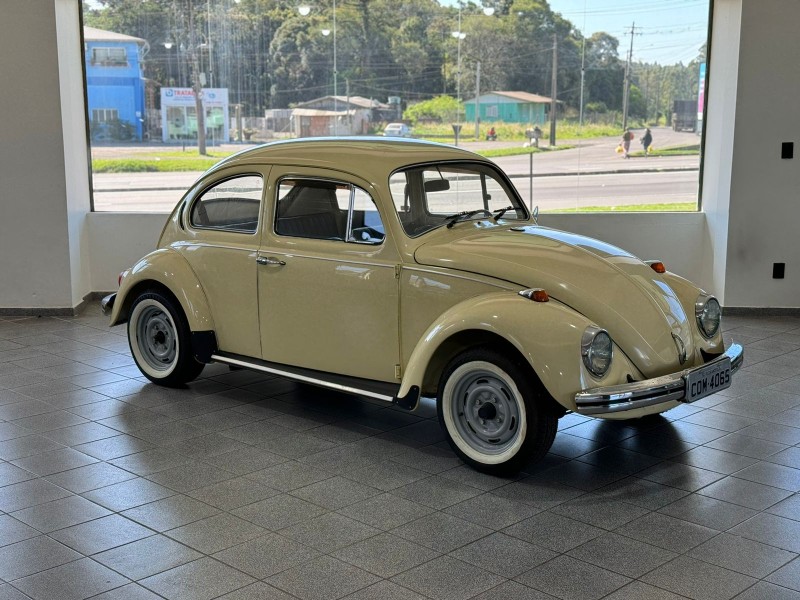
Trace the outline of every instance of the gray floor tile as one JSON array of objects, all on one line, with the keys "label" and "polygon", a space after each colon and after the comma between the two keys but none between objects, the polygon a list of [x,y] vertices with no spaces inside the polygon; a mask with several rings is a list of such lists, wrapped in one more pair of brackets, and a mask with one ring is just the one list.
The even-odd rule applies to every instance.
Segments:
[{"label": "gray floor tile", "polygon": [[650,512],[646,509],[636,505],[609,498],[605,496],[593,494],[586,494],[552,508],[551,512],[609,530],[614,529],[638,518]]},{"label": "gray floor tile", "polygon": [[[800,447],[792,447],[775,454],[765,459],[769,462],[779,464],[797,469],[800,469]],[[799,416],[800,412],[798,412]]]},{"label": "gray floor tile", "polygon": [[373,497],[340,509],[339,513],[382,530],[389,530],[430,514],[435,511],[431,508],[387,493]]},{"label": "gray floor tile", "polygon": [[790,496],[793,492],[774,487],[729,476],[702,489],[698,493],[731,503],[747,507],[756,510],[763,510]]},{"label": "gray floor tile", "polygon": [[515,501],[530,505],[540,509],[547,509],[582,495],[583,491],[567,485],[537,477],[532,477],[492,490],[493,494]]},{"label": "gray floor tile", "polygon": [[387,461],[366,466],[349,473],[345,473],[345,477],[352,480],[373,488],[384,491],[390,491],[404,486],[424,478],[430,477],[429,473],[414,468],[390,461]]},{"label": "gray floor tile", "polygon": [[795,558],[793,561],[777,570],[765,579],[771,583],[800,592],[800,559]]},{"label": "gray floor tile", "polygon": [[504,498],[490,493],[486,493],[469,499],[463,502],[448,507],[443,511],[451,515],[491,529],[499,530],[537,514],[540,510],[529,505]]},{"label": "gray floor tile", "polygon": [[219,597],[219,600],[295,600],[295,598],[278,589],[261,582],[257,582]]},{"label": "gray floor tile", "polygon": [[27,457],[61,448],[63,448],[63,445],[39,434],[33,434],[13,438],[0,442],[0,459],[9,461],[16,460]]},{"label": "gray floor tile", "polygon": [[182,465],[154,473],[146,476],[148,479],[178,492],[185,492],[237,477],[234,473],[203,463],[187,463]]},{"label": "gray floor tile", "polygon": [[762,581],[760,581],[740,595],[736,596],[736,600],[800,600],[800,592],[792,590]]},{"label": "gray floor tile", "polygon": [[290,494],[323,507],[329,510],[336,510],[379,494],[380,490],[337,476],[332,478],[323,480],[292,491]]},{"label": "gray floor tile", "polygon": [[607,533],[569,551],[570,556],[631,578],[637,578],[657,567],[675,558],[676,554],[668,550],[613,533]]},{"label": "gray floor tile", "polygon": [[276,531],[307,520],[312,519],[327,512],[324,508],[287,494],[282,494],[230,511],[235,515],[272,531]]},{"label": "gray floor tile", "polygon": [[662,508],[658,512],[680,519],[717,530],[724,531],[754,516],[757,511],[696,493],[684,497],[677,501]]},{"label": "gray floor tile", "polygon": [[519,576],[516,580],[529,586],[554,595],[565,600],[595,600],[601,598],[632,581],[627,577],[586,563],[567,556],[560,556]]},{"label": "gray floor tile", "polygon": [[383,578],[388,578],[436,558],[439,554],[434,551],[388,533],[382,533],[340,549],[334,552],[333,556]]},{"label": "gray floor tile", "polygon": [[437,512],[393,529],[391,533],[434,550],[441,553],[449,552],[492,533],[491,530],[440,512]]},{"label": "gray floor tile", "polygon": [[336,600],[378,582],[378,578],[356,567],[327,556],[324,556],[282,572],[267,579],[267,583],[283,590],[303,600]]},{"label": "gray floor tile", "polygon": [[526,586],[514,581],[507,581],[476,596],[472,600],[553,600],[555,597]]},{"label": "gray floor tile", "polygon": [[51,533],[51,537],[68,546],[84,554],[89,555],[153,535],[153,531],[119,515],[114,514],[56,531]]},{"label": "gray floor tile", "polygon": [[712,471],[677,462],[667,461],[638,473],[637,476],[650,481],[691,492],[696,491],[724,477],[722,474]]},{"label": "gray floor tile", "polygon": [[349,518],[337,513],[328,513],[313,519],[301,522],[281,530],[281,534],[297,542],[325,553],[330,553],[336,550],[378,534],[379,530]]},{"label": "gray floor tile", "polygon": [[400,586],[390,581],[385,580],[364,588],[346,597],[346,600],[425,600],[424,597],[406,588]]},{"label": "gray floor tile", "polygon": [[800,494],[796,494],[770,507],[767,511],[768,513],[795,520],[800,520]]},{"label": "gray floor tile", "polygon": [[96,554],[92,558],[98,562],[112,569],[133,580],[138,580],[173,568],[198,559],[202,557],[200,553],[162,535],[155,535]]},{"label": "gray floor tile", "polygon": [[39,504],[48,502],[69,496],[69,492],[40,478],[10,485],[0,488],[0,511],[11,512]]},{"label": "gray floor tile", "polygon": [[160,600],[159,596],[135,583],[131,583],[114,589],[92,597],[92,600]]},{"label": "gray floor tile", "polygon": [[738,478],[760,483],[794,492],[800,491],[800,469],[797,469],[769,462],[759,462],[736,473],[735,476]]},{"label": "gray floor tile", "polygon": [[125,510],[174,495],[174,491],[142,478],[137,478],[89,491],[82,495],[88,499],[116,512]]},{"label": "gray floor tile", "polygon": [[739,431],[717,439],[707,444],[709,447],[750,457],[763,460],[787,448],[787,445],[777,443],[748,436],[742,435]]},{"label": "gray floor tile", "polygon": [[264,485],[285,492],[291,491],[332,477],[330,473],[296,461],[289,461],[255,472],[249,473],[246,477]]},{"label": "gray floor tile", "polygon": [[683,600],[685,596],[679,596],[661,588],[655,587],[640,581],[635,581],[611,593],[603,600]]},{"label": "gray floor tile", "polygon": [[474,596],[503,583],[504,579],[487,571],[447,556],[442,556],[396,576],[391,580],[425,596],[438,600],[458,600]]},{"label": "gray floor tile", "polygon": [[89,558],[83,559],[56,567],[15,581],[13,585],[35,600],[51,600],[55,598],[62,600],[81,600],[130,583],[129,580],[103,566]]},{"label": "gray floor tile", "polygon": [[683,463],[703,469],[717,472],[728,475],[745,468],[758,462],[756,459],[725,451],[703,446],[698,446],[681,455],[675,457],[674,461]]},{"label": "gray floor tile", "polygon": [[658,568],[642,577],[642,581],[697,600],[726,600],[735,596],[756,583],[756,579],[695,559],[687,557],[679,557],[674,560]]},{"label": "gray floor tile", "polygon": [[156,531],[162,532],[171,529],[217,514],[219,510],[194,499],[184,496],[178,495],[165,498],[124,511],[123,515]]},{"label": "gray floor tile", "polygon": [[689,551],[688,556],[753,577],[761,579],[795,558],[797,554],[734,535],[724,533]]},{"label": "gray floor tile", "polygon": [[189,463],[192,460],[182,455],[163,449],[156,448],[140,452],[126,455],[109,461],[113,465],[131,472],[137,475],[146,476],[178,466]]},{"label": "gray floor tile", "polygon": [[145,451],[153,448],[153,444],[139,438],[125,434],[120,434],[117,431],[115,437],[109,437],[74,446],[75,449],[85,454],[92,456],[101,460],[111,460],[125,456]]},{"label": "gray floor tile", "polygon": [[48,533],[60,529],[109,515],[109,511],[103,507],[78,496],[70,496],[65,498],[27,508],[13,513],[14,518],[27,524],[43,533]]},{"label": "gray floor tile", "polygon": [[229,547],[264,534],[266,530],[248,521],[243,520],[229,514],[221,513],[165,532],[166,535],[180,542],[205,554],[212,554],[223,550]]},{"label": "gray floor tile", "polygon": [[258,579],[263,579],[307,562],[319,556],[319,552],[280,535],[274,534],[267,534],[260,537],[229,548],[214,555],[215,558]]},{"label": "gray floor tile", "polygon": [[683,553],[697,546],[718,534],[717,530],[706,527],[657,513],[652,513],[619,528],[616,532],[649,544],[679,553]]},{"label": "gray floor tile", "polygon": [[556,553],[502,533],[494,533],[453,551],[450,556],[484,569],[506,578],[513,578],[537,566],[554,558]]},{"label": "gray floor tile", "polygon": [[688,495],[687,491],[635,477],[628,477],[594,491],[593,494],[636,505],[651,510],[656,510]]},{"label": "gray floor tile", "polygon": [[729,533],[734,534],[793,552],[800,553],[800,522],[769,514],[761,513],[731,529]]},{"label": "gray floor tile", "polygon": [[260,484],[244,477],[230,479],[208,486],[190,491],[187,495],[222,510],[229,511],[280,494],[279,491]]},{"label": "gray floor tile", "polygon": [[17,466],[25,469],[41,476],[45,476],[97,462],[95,458],[84,454],[70,448],[62,448],[12,461]]},{"label": "gray floor tile", "polygon": [[91,442],[119,435],[119,432],[113,429],[94,422],[88,422],[46,432],[45,436],[67,446],[74,446]]},{"label": "gray floor tile", "polygon": [[46,477],[48,481],[75,493],[81,493],[122,482],[137,477],[133,474],[104,462],[100,462],[62,472]]},{"label": "gray floor tile", "polygon": [[516,537],[533,544],[561,553],[565,552],[603,534],[604,530],[582,522],[548,512],[544,512],[504,529],[504,533]]},{"label": "gray floor tile", "polygon": [[9,515],[0,515],[0,546],[5,546],[11,544],[40,535],[40,532],[21,522]]},{"label": "gray floor tile", "polygon": [[224,594],[254,583],[252,578],[230,567],[210,558],[206,557],[144,579],[139,582],[143,586],[159,594],[172,600],[210,600]]},{"label": "gray floor tile", "polygon": [[208,457],[205,460],[207,463],[238,475],[244,475],[258,471],[286,462],[286,458],[259,448],[249,446],[245,446],[238,450]]},{"label": "gray floor tile", "polygon": [[81,554],[46,536],[39,536],[5,546],[0,549],[0,579],[10,581],[36,573],[82,558]]}]

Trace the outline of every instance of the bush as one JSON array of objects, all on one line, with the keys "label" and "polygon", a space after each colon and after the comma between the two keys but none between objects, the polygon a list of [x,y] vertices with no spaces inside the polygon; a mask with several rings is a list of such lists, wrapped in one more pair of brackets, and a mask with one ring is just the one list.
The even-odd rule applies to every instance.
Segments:
[{"label": "bush", "polygon": [[442,95],[432,99],[417,103],[412,105],[407,108],[403,115],[404,119],[408,120],[415,124],[420,120],[424,120],[440,122],[454,122],[458,120],[458,115],[463,113],[463,105],[451,96]]}]

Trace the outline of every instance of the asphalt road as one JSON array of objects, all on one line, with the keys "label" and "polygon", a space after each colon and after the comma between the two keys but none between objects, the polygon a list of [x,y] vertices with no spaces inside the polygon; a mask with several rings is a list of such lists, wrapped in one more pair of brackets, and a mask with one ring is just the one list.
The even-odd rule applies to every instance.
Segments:
[{"label": "asphalt road", "polygon": [[[699,174],[699,156],[656,157],[623,159],[615,151],[618,137],[578,141],[566,140],[560,143],[574,145],[572,149],[535,154],[532,161],[528,155],[495,158],[495,162],[510,176],[525,201],[529,202],[531,166],[533,174],[533,203],[543,210],[592,206],[616,206],[635,204],[689,202],[696,200]],[[137,212],[170,212],[184,192],[199,176],[200,172],[179,172],[175,173],[130,173],[94,175],[94,209]],[[699,139],[696,134],[677,132],[664,128],[654,129],[654,145],[661,147],[697,144]],[[462,142],[462,147],[474,149],[516,146],[518,142]],[[633,141],[631,151],[642,150],[637,141]]]}]

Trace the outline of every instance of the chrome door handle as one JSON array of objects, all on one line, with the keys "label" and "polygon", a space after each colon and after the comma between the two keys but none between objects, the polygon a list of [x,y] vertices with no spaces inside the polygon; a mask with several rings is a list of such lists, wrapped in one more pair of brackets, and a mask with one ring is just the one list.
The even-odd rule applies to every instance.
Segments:
[{"label": "chrome door handle", "polygon": [[266,265],[283,266],[286,264],[285,261],[272,257],[266,257],[260,256],[256,258],[258,265]]}]

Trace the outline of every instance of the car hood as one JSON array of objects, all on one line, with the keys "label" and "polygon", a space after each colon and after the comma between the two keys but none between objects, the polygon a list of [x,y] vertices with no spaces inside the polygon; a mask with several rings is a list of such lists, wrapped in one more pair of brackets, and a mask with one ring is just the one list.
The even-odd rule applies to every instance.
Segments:
[{"label": "car hood", "polygon": [[544,288],[549,296],[571,307],[608,331],[614,341],[646,377],[653,377],[672,372],[690,365],[681,363],[680,345],[684,347],[690,362],[694,354],[694,346],[690,322],[676,294],[663,278],[645,263],[621,249],[594,239],[537,226],[486,229],[454,239],[448,235],[446,240],[432,240],[416,248],[415,259],[419,264],[453,269],[494,277],[518,284],[523,288]]}]

